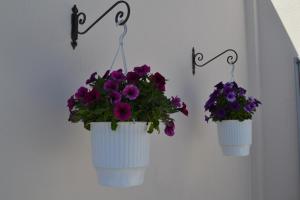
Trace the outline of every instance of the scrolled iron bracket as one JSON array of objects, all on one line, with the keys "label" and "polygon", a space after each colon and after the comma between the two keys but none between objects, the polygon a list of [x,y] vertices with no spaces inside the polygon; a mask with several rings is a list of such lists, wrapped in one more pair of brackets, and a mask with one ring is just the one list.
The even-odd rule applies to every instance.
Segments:
[{"label": "scrolled iron bracket", "polygon": [[228,49],[219,54],[211,59],[201,64],[200,62],[202,62],[204,58],[204,57],[203,53],[199,52],[200,53],[195,53],[195,49],[193,46],[192,53],[192,71],[193,75],[195,74],[195,70],[196,66],[199,67],[203,67],[211,62],[224,54],[228,53],[229,52],[233,54],[227,57],[227,63],[230,64],[234,64],[236,63],[238,59],[238,55],[236,51],[232,49]]},{"label": "scrolled iron bracket", "polygon": [[77,7],[75,4],[72,8],[71,21],[71,46],[75,49],[77,45],[77,41],[79,33],[81,35],[85,34],[94,26],[104,17],[119,4],[123,4],[125,5],[127,10],[126,15],[126,17],[123,11],[118,11],[115,17],[115,23],[119,25],[124,25],[128,21],[130,14],[130,8],[129,4],[125,1],[118,1],[113,5],[105,12],[99,17],[88,27],[83,31],[79,31],[78,27],[81,25],[85,24],[86,20],[86,14],[82,12],[79,12]]}]

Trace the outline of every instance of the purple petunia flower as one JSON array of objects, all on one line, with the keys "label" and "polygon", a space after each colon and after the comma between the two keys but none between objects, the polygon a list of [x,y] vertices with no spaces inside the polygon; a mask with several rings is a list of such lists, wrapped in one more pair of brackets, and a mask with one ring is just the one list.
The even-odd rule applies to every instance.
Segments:
[{"label": "purple petunia flower", "polygon": [[184,115],[188,116],[188,112],[186,104],[185,104],[183,101],[182,106],[183,107],[179,108],[179,111],[183,113]]},{"label": "purple petunia flower", "polygon": [[218,84],[213,87],[215,87],[219,90],[223,89],[224,85],[223,82],[219,82]]},{"label": "purple petunia flower", "polygon": [[157,72],[153,75],[151,75],[150,79],[157,89],[163,92],[165,91],[165,85],[166,81],[165,78],[159,73]]},{"label": "purple petunia flower", "polygon": [[256,107],[260,106],[258,105],[262,103],[253,97],[249,97],[248,100],[248,102],[253,103],[254,103]]},{"label": "purple petunia flower", "polygon": [[94,74],[93,72],[88,80],[86,80],[86,84],[88,84],[92,83],[96,81],[96,78],[97,72],[94,72]]},{"label": "purple petunia flower", "polygon": [[215,106],[215,99],[210,98],[205,104],[205,105],[204,107],[206,112],[208,110]]},{"label": "purple petunia flower", "polygon": [[237,86],[236,82],[228,82],[226,83],[225,84],[223,90],[223,91],[225,94],[226,95],[231,92],[234,91],[236,91],[238,88],[238,84]]},{"label": "purple petunia flower", "polygon": [[172,136],[174,136],[175,132],[175,125],[173,121],[168,121],[170,122],[166,122],[165,126],[166,124],[166,126],[164,130],[165,134],[171,137]]},{"label": "purple petunia flower", "polygon": [[226,95],[231,92],[233,91],[232,84],[228,83],[227,82],[224,86],[223,91],[225,95]]},{"label": "purple petunia flower", "polygon": [[67,104],[67,105],[69,109],[69,111],[71,111],[75,105],[75,100],[73,95],[68,99]]},{"label": "purple petunia flower", "polygon": [[130,104],[126,103],[120,103],[122,102],[115,104],[114,110],[113,111],[114,115],[118,120],[122,121],[126,121],[130,119],[132,114],[131,109],[131,108]]},{"label": "purple petunia flower", "polygon": [[126,80],[127,78],[128,83],[134,84],[137,83],[140,77],[136,72],[128,72],[127,75]]},{"label": "purple petunia flower", "polygon": [[228,82],[224,84],[224,89],[225,87],[229,88],[233,88],[233,82]]},{"label": "purple petunia flower", "polygon": [[111,80],[107,80],[104,84],[103,88],[105,89],[103,90],[110,91],[118,90],[119,86],[119,83],[115,81]]},{"label": "purple petunia flower", "polygon": [[136,72],[139,76],[143,77],[141,76],[146,76],[150,71],[150,67],[147,65],[142,65],[144,66],[136,67],[134,68],[134,72]]},{"label": "purple petunia flower", "polygon": [[224,109],[220,109],[216,112],[216,116],[221,119],[223,119],[225,117],[226,113]]},{"label": "purple petunia flower", "polygon": [[238,89],[238,86],[236,82],[234,81],[230,83],[234,84],[233,85],[233,89]]},{"label": "purple petunia flower", "polygon": [[110,76],[111,78],[112,79],[116,81],[121,81],[125,80],[126,76],[122,73],[122,69],[119,69],[119,70],[111,72]]},{"label": "purple petunia flower", "polygon": [[246,92],[247,91],[243,88],[241,86],[238,90],[239,95],[244,96],[245,96]]},{"label": "purple petunia flower", "polygon": [[91,91],[86,94],[83,100],[84,103],[86,104],[90,104],[96,101],[100,100],[101,96],[99,91],[95,88],[94,87]]},{"label": "purple petunia flower", "polygon": [[230,109],[235,110],[236,110],[236,111],[240,109],[240,104],[236,101],[230,104]]},{"label": "purple petunia flower", "polygon": [[113,91],[110,93],[111,102],[114,104],[119,103],[121,100],[122,96],[119,92]]},{"label": "purple petunia flower", "polygon": [[252,111],[251,106],[250,108],[250,104],[247,104],[244,108],[245,111],[249,113],[253,112]]},{"label": "purple petunia flower", "polygon": [[88,93],[88,89],[84,87],[80,87],[76,93],[75,92],[75,97],[78,99],[83,99],[86,95]]},{"label": "purple petunia flower", "polygon": [[226,99],[230,102],[234,102],[236,99],[236,94],[234,92],[230,92],[226,95]]},{"label": "purple petunia flower", "polygon": [[214,100],[219,96],[220,92],[220,90],[216,89],[215,89],[213,93],[210,94],[210,98]]},{"label": "purple petunia flower", "polygon": [[135,85],[131,84],[126,86],[125,87],[122,92],[123,95],[127,97],[127,98],[131,100],[135,100],[139,95],[140,91],[139,90]]},{"label": "purple petunia flower", "polygon": [[176,108],[177,108],[181,107],[181,99],[177,96],[175,97],[171,97],[171,104]]}]

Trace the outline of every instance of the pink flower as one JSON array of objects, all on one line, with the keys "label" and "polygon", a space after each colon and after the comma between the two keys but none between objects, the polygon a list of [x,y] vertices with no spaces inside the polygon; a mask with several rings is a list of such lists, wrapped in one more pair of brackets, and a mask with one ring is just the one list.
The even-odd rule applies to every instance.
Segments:
[{"label": "pink flower", "polygon": [[165,91],[165,85],[166,81],[165,78],[159,73],[157,72],[153,75],[151,75],[150,79],[154,85],[155,85],[157,89],[163,92]]},{"label": "pink flower", "polygon": [[170,136],[174,136],[175,132],[175,125],[173,121],[168,121],[170,122],[166,122],[165,126],[166,124],[166,126],[164,131],[166,135]]},{"label": "pink flower", "polygon": [[111,79],[115,80],[116,81],[121,81],[125,80],[126,77],[125,76],[122,72],[122,69],[118,69],[120,70],[114,71],[110,74]]},{"label": "pink flower", "polygon": [[73,95],[68,99],[67,104],[67,105],[69,109],[69,111],[71,111],[75,105],[75,100]]},{"label": "pink flower", "polygon": [[142,65],[144,66],[136,67],[134,69],[134,73],[135,71],[138,75],[142,77],[142,76],[146,76],[150,71],[150,67],[146,65]]},{"label": "pink flower", "polygon": [[99,101],[101,97],[100,92],[95,88],[92,89],[92,90],[85,95],[84,99],[84,103],[86,104],[90,104],[96,101]]},{"label": "pink flower", "polygon": [[115,81],[109,80],[107,80],[104,84],[103,88],[105,89],[103,90],[110,91],[118,90],[119,86],[119,83]]},{"label": "pink flower", "polygon": [[135,100],[139,95],[140,91],[139,90],[135,85],[131,84],[129,85],[128,85],[123,89],[122,94],[127,97],[127,98],[131,100]]},{"label": "pink flower", "polygon": [[171,104],[176,108],[177,108],[181,107],[181,99],[177,96],[175,97],[171,97]]},{"label": "pink flower", "polygon": [[136,72],[128,72],[127,75],[126,80],[127,78],[128,83],[135,83],[133,84],[137,83],[140,77]]},{"label": "pink flower", "polygon": [[122,96],[119,92],[113,91],[110,93],[111,102],[114,104],[119,103],[121,100]]},{"label": "pink flower", "polygon": [[121,102],[116,104],[113,111],[114,115],[118,120],[122,121],[126,121],[130,119],[132,114],[131,109],[131,108],[130,104],[126,103],[121,103]]},{"label": "pink flower", "polygon": [[87,93],[88,93],[88,89],[84,87],[80,87],[76,93],[75,92],[75,96],[77,99],[81,99],[84,98]]},{"label": "pink flower", "polygon": [[179,108],[179,112],[180,110],[184,115],[188,116],[188,112],[186,104],[185,104],[183,101],[182,106],[183,107]]}]

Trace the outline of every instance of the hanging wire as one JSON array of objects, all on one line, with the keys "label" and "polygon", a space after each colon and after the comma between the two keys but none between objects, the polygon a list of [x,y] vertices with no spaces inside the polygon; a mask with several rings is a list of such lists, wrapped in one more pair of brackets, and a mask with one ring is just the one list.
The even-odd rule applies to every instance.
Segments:
[{"label": "hanging wire", "polygon": [[[125,74],[127,74],[127,65],[125,53],[124,46],[124,39],[127,33],[127,25],[125,24],[121,26],[125,27],[123,32],[120,36],[119,39],[119,43],[118,48],[114,57],[112,63],[110,67],[110,71],[111,71],[115,63],[116,59],[120,52],[121,51],[122,58],[124,70]],[[117,26],[121,24],[124,21],[119,21],[121,22],[117,23]]]},{"label": "hanging wire", "polygon": [[231,69],[231,80],[229,81],[234,82],[235,81],[234,74],[235,69],[235,65],[233,64],[231,64],[232,68]]}]

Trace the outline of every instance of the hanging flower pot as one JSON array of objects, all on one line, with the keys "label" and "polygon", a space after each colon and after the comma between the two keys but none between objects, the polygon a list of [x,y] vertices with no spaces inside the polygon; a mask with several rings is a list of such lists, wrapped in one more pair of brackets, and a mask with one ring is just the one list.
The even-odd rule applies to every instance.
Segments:
[{"label": "hanging flower pot", "polygon": [[134,70],[124,74],[121,69],[112,72],[108,71],[102,76],[97,76],[97,73],[93,73],[90,78],[86,81],[87,87],[80,87],[77,91],[68,101],[68,105],[70,112],[69,121],[74,122],[82,121],[86,129],[91,130],[92,156],[94,166],[96,169],[99,183],[105,186],[116,187],[129,187],[139,185],[143,183],[145,170],[149,162],[149,135],[155,131],[159,132],[159,126],[160,122],[164,123],[165,127],[164,131],[166,135],[171,136],[175,135],[175,126],[174,119],[169,115],[177,112],[181,112],[186,115],[188,115],[186,104],[180,100],[177,96],[169,98],[165,96],[165,78],[158,72],[151,74],[149,66],[145,65],[139,67],[135,67]]},{"label": "hanging flower pot", "polygon": [[127,187],[139,185],[143,183],[145,170],[149,162],[149,150],[150,138],[148,133],[147,135],[147,126],[145,122],[123,122],[118,124],[118,127],[115,131],[111,130],[111,124],[107,122],[95,122],[91,123],[92,153],[93,163],[96,169],[99,183],[106,186],[121,187]]},{"label": "hanging flower pot", "polygon": [[223,153],[224,155],[233,156],[244,156],[249,155],[250,147],[252,143],[252,121],[250,120],[239,121],[237,120],[225,120],[217,123],[219,142],[222,148]]},{"label": "hanging flower pot", "polygon": [[223,154],[227,156],[245,156],[249,155],[250,147],[252,143],[252,116],[261,102],[256,99],[252,97],[246,97],[246,91],[244,88],[240,87],[234,82],[229,82],[224,84],[221,82],[216,85],[214,90],[209,99],[204,106],[205,110],[210,112],[210,116],[205,116],[205,120],[208,122],[210,119],[217,123],[218,131],[219,142],[222,148]]}]

